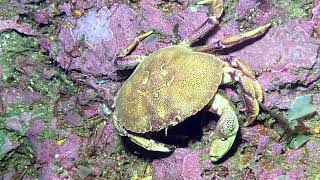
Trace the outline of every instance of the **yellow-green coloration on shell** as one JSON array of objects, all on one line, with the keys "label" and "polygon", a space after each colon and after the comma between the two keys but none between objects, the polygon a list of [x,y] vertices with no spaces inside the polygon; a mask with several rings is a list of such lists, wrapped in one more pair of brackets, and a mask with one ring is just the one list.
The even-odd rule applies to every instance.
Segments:
[{"label": "yellow-green coloration on shell", "polygon": [[171,125],[175,125],[179,123],[184,119],[194,114],[206,106],[213,97],[222,79],[223,69],[223,63],[219,58],[207,53],[195,52],[190,48],[181,45],[177,45],[162,49],[153,53],[135,69],[134,73],[130,77],[124,84],[118,94],[116,102],[116,112],[118,122],[128,130],[133,132],[142,133],[150,131],[158,131]]}]

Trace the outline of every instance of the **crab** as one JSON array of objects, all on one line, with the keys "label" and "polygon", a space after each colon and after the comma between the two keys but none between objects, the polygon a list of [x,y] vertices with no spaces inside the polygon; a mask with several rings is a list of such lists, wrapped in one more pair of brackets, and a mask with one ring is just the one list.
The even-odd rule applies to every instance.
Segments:
[{"label": "crab", "polygon": [[239,129],[239,124],[234,106],[222,92],[218,89],[219,85],[235,82],[240,83],[242,95],[247,111],[248,117],[245,123],[246,126],[251,124],[259,113],[259,104],[263,99],[262,89],[255,77],[254,71],[239,58],[231,56],[226,56],[222,57],[208,53],[231,47],[244,41],[263,35],[271,25],[269,24],[264,25],[250,31],[224,38],[214,43],[200,46],[191,46],[214,28],[218,23],[223,11],[223,7],[222,0],[207,0],[199,2],[199,4],[211,3],[212,7],[212,12],[206,23],[210,23],[211,27],[203,25],[202,30],[179,44],[163,48],[156,51],[147,56],[143,55],[131,55],[129,54],[138,43],[154,32],[150,31],[138,36],[128,44],[128,46],[120,51],[114,60],[115,65],[119,70],[131,68],[136,68],[131,75],[124,83],[118,92],[115,98],[113,118],[114,125],[119,135],[128,137],[134,143],[150,151],[170,152],[174,150],[174,146],[147,138],[144,134],[163,130],[167,133],[167,129],[182,122],[187,118],[195,114],[202,109],[207,109],[211,112],[220,115],[216,128],[211,136],[212,141],[209,153],[212,161],[215,162],[222,158],[229,150],[232,146],[236,138],[237,132]]}]

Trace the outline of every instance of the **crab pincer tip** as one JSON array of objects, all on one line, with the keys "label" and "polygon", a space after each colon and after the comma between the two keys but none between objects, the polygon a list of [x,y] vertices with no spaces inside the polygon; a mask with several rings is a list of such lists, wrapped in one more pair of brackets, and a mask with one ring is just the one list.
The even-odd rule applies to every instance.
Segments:
[{"label": "crab pincer tip", "polygon": [[252,124],[254,122],[254,118],[250,117],[249,117],[244,124],[244,126],[248,126]]}]

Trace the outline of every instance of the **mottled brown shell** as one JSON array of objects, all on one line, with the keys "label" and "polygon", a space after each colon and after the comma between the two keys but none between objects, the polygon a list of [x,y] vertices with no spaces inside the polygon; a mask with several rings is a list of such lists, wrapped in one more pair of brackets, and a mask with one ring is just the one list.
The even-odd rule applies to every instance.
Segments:
[{"label": "mottled brown shell", "polygon": [[223,70],[223,64],[219,58],[207,53],[193,52],[190,48],[179,45],[161,49],[149,55],[145,61],[138,66],[130,77],[123,85],[119,91],[116,100],[115,118],[124,128],[133,132],[141,133],[160,130],[171,125],[176,125],[186,118],[194,114],[203,108],[213,97],[222,79]]}]

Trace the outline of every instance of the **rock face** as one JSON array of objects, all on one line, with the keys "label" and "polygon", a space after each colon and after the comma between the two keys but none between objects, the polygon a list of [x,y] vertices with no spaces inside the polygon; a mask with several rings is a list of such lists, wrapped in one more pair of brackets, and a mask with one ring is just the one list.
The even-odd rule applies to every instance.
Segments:
[{"label": "rock face", "polygon": [[270,73],[264,73],[259,78],[261,84],[265,91],[270,91],[275,89],[282,85],[299,82],[306,85],[312,82],[320,76],[319,72],[315,72],[310,75],[310,70],[318,70],[313,67],[319,67],[319,59],[317,56],[318,45],[319,41],[311,37],[311,35],[313,28],[313,23],[295,20],[268,30],[270,31],[262,38],[250,45],[246,45],[240,50],[232,54],[240,57],[242,59],[255,69],[261,69],[271,67],[275,62],[279,61],[272,69]]},{"label": "rock face", "polygon": [[172,155],[166,158],[155,160],[152,162],[154,172],[153,175],[153,179],[158,180],[177,180],[181,179],[186,180],[199,180],[203,178],[201,178],[200,163],[199,154],[188,149],[185,149],[179,148],[174,151]]},{"label": "rock face", "polygon": [[[59,52],[57,59],[61,67],[71,70],[75,69],[95,76],[100,75],[106,75],[112,77],[116,76],[113,71],[112,66],[112,61],[116,54],[130,42],[135,37],[144,31],[148,31],[152,29],[162,34],[161,38],[154,36],[141,42],[132,54],[148,54],[160,48],[171,44],[177,37],[176,33],[183,38],[189,35],[200,26],[207,18],[206,11],[201,12],[192,12],[189,8],[182,11],[174,11],[169,15],[165,15],[157,6],[160,2],[144,1],[140,9],[133,9],[126,5],[122,4],[114,4],[109,9],[103,8],[98,11],[93,9],[77,20],[70,16],[68,20],[72,27],[68,26],[61,29],[59,36],[62,45]],[[80,46],[88,50],[80,53]],[[178,27],[177,32],[176,31],[174,27]],[[81,46],[80,41],[84,41],[82,45]]]},{"label": "rock face", "polygon": [[[113,99],[117,91],[125,79],[130,75],[131,71],[118,72],[113,65],[115,55],[138,35],[151,29],[155,32],[139,44],[131,53],[147,55],[161,48],[176,44],[197,32],[202,25],[207,22],[210,10],[207,6],[195,5],[195,1],[187,0],[170,1],[158,0],[125,1],[105,0],[42,1],[36,0],[4,0],[1,5],[0,39],[0,179],[82,179],[125,179],[145,177],[164,180],[180,179],[319,179],[320,170],[319,165],[320,157],[319,116],[309,119],[299,117],[299,133],[308,138],[291,150],[288,145],[297,137],[295,132],[287,132],[268,112],[262,111],[258,118],[257,124],[250,127],[242,127],[245,116],[240,107],[238,115],[241,126],[235,145],[221,162],[213,164],[208,156],[209,152],[210,134],[216,127],[214,121],[199,123],[199,129],[191,128],[187,134],[197,131],[201,134],[194,139],[174,131],[170,136],[174,139],[191,142],[178,144],[178,149],[164,157],[156,156],[135,146],[124,138],[119,138],[111,119]],[[230,0],[225,2],[225,11],[220,24],[197,45],[214,42],[222,38],[252,29],[260,25],[272,22],[272,27],[265,35],[220,52],[210,52],[219,55],[229,55],[238,56],[255,70],[270,69],[260,73],[258,79],[265,91],[263,104],[268,108],[273,108],[289,117],[291,111],[298,111],[291,106],[297,97],[313,97],[305,106],[312,107],[320,111],[320,63],[319,59],[320,31],[320,1],[300,0]],[[241,106],[241,97],[232,85],[221,87],[234,103]],[[215,121],[216,116],[209,117]]]}]

